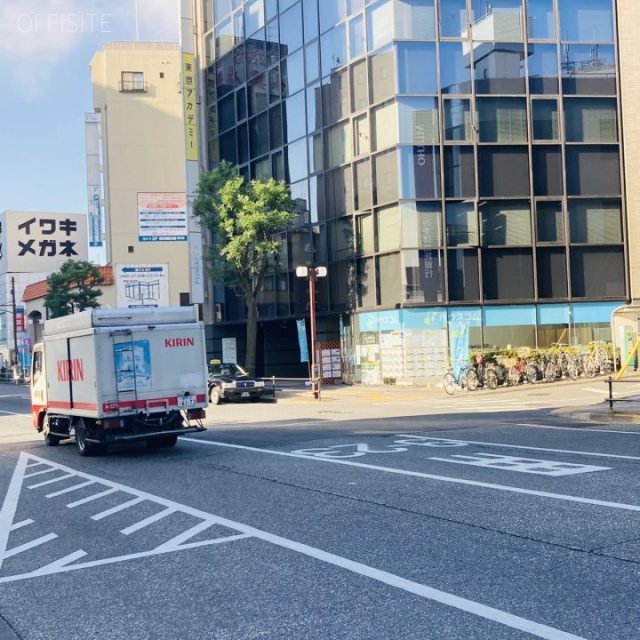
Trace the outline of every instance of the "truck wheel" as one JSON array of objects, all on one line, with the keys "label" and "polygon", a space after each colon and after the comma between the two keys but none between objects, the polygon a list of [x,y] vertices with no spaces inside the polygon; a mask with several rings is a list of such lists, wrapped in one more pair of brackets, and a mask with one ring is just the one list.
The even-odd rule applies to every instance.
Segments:
[{"label": "truck wheel", "polygon": [[104,453],[106,447],[102,444],[89,443],[87,440],[87,430],[83,419],[79,418],[75,423],[75,428],[76,444],[80,455],[84,457],[92,456]]},{"label": "truck wheel", "polygon": [[210,404],[214,405],[218,405],[220,402],[220,392],[218,388],[213,386],[210,390],[209,395]]},{"label": "truck wheel", "polygon": [[161,436],[149,439],[147,442],[148,447],[153,449],[162,448],[169,448],[175,446],[177,442],[178,438],[177,434]]},{"label": "truck wheel", "polygon": [[51,446],[58,446],[61,440],[61,438],[57,436],[47,433],[44,437],[45,443],[46,445]]}]

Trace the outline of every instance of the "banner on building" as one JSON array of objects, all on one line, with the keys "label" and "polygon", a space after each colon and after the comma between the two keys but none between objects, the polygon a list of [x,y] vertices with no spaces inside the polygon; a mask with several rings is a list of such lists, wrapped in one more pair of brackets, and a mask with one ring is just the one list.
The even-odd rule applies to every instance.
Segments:
[{"label": "banner on building", "polygon": [[102,231],[103,227],[101,202],[102,202],[101,178],[100,163],[100,135],[101,115],[96,113],[85,114],[85,141],[86,149],[88,222],[89,242],[90,247],[103,247]]},{"label": "banner on building", "polygon": [[187,205],[186,194],[182,192],[158,193],[141,192],[137,194],[138,202],[138,216],[139,242],[166,241],[188,241]]},{"label": "banner on building", "polygon": [[296,322],[298,335],[298,339],[300,352],[300,362],[309,362],[309,354],[308,350],[306,330],[305,319],[297,319]]},{"label": "banner on building", "polygon": [[469,365],[469,322],[450,322],[450,354],[452,370],[457,379],[463,368]]},{"label": "banner on building", "polygon": [[170,305],[168,278],[168,264],[157,264],[155,265],[115,265],[114,274],[116,286],[117,306],[121,308],[151,306],[166,306]]},{"label": "banner on building", "polygon": [[195,57],[193,53],[182,53],[182,82],[183,104],[183,112],[185,132],[186,160],[198,161],[198,143],[197,110],[196,75],[195,66]]}]

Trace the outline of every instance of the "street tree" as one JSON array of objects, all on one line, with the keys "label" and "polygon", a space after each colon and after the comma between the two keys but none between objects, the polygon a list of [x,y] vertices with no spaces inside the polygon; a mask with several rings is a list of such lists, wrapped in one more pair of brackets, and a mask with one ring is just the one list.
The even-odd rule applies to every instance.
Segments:
[{"label": "street tree", "polygon": [[207,266],[214,282],[239,288],[245,298],[247,318],[246,329],[246,357],[244,365],[251,373],[255,373],[256,346],[258,319],[257,298],[268,270],[278,268],[280,253],[280,240],[278,236],[293,222],[296,208],[289,189],[284,182],[272,179],[264,180],[248,180],[239,174],[238,167],[224,160],[217,168],[200,174],[192,211],[203,228],[211,232],[211,243],[205,257]]},{"label": "street tree", "polygon": [[65,316],[91,308],[96,308],[100,306],[98,299],[102,294],[102,290],[96,287],[104,283],[104,277],[98,266],[86,261],[69,259],[63,264],[58,272],[53,272],[48,278],[48,292],[44,299],[45,305],[49,311],[49,317],[53,318]]}]

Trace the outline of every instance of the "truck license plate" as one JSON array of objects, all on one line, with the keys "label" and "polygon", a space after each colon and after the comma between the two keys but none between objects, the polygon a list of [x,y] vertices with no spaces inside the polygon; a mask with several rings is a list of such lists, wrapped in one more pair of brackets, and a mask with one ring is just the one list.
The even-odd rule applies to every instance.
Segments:
[{"label": "truck license plate", "polygon": [[186,396],[184,397],[179,397],[178,400],[178,407],[186,407],[193,406],[196,404],[196,400],[195,396]]},{"label": "truck license plate", "polygon": [[250,393],[248,392],[242,392],[241,395],[241,397],[249,397],[250,395]]}]

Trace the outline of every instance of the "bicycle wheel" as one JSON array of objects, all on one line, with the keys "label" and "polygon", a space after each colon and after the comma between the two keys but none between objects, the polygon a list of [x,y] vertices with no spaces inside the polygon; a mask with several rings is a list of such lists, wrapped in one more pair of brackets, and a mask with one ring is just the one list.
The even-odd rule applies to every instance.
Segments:
[{"label": "bicycle wheel", "polygon": [[479,382],[478,376],[474,370],[471,369],[467,371],[466,375],[467,387],[469,391],[473,391],[477,389]]},{"label": "bicycle wheel", "polygon": [[486,386],[490,389],[495,390],[498,385],[498,377],[496,372],[492,369],[487,369],[485,379]]},{"label": "bicycle wheel", "polygon": [[575,361],[571,360],[569,360],[567,364],[567,373],[571,380],[577,380],[579,373],[578,367]]},{"label": "bicycle wheel", "polygon": [[546,366],[544,370],[544,380],[547,382],[552,382],[555,380],[557,371],[555,363],[549,362]]},{"label": "bicycle wheel", "polygon": [[536,383],[538,379],[538,368],[532,364],[528,364],[525,368],[525,376],[527,381],[531,384]]},{"label": "bicycle wheel", "polygon": [[589,356],[585,358],[584,363],[584,368],[585,376],[589,378],[594,378],[598,371],[598,367],[596,363],[593,358]]},{"label": "bicycle wheel", "polygon": [[515,386],[519,384],[521,376],[519,368],[515,365],[509,368],[508,374],[508,378],[509,384]]},{"label": "bicycle wheel", "polygon": [[443,382],[443,386],[447,394],[454,395],[457,385],[455,376],[449,372],[444,376]]}]

